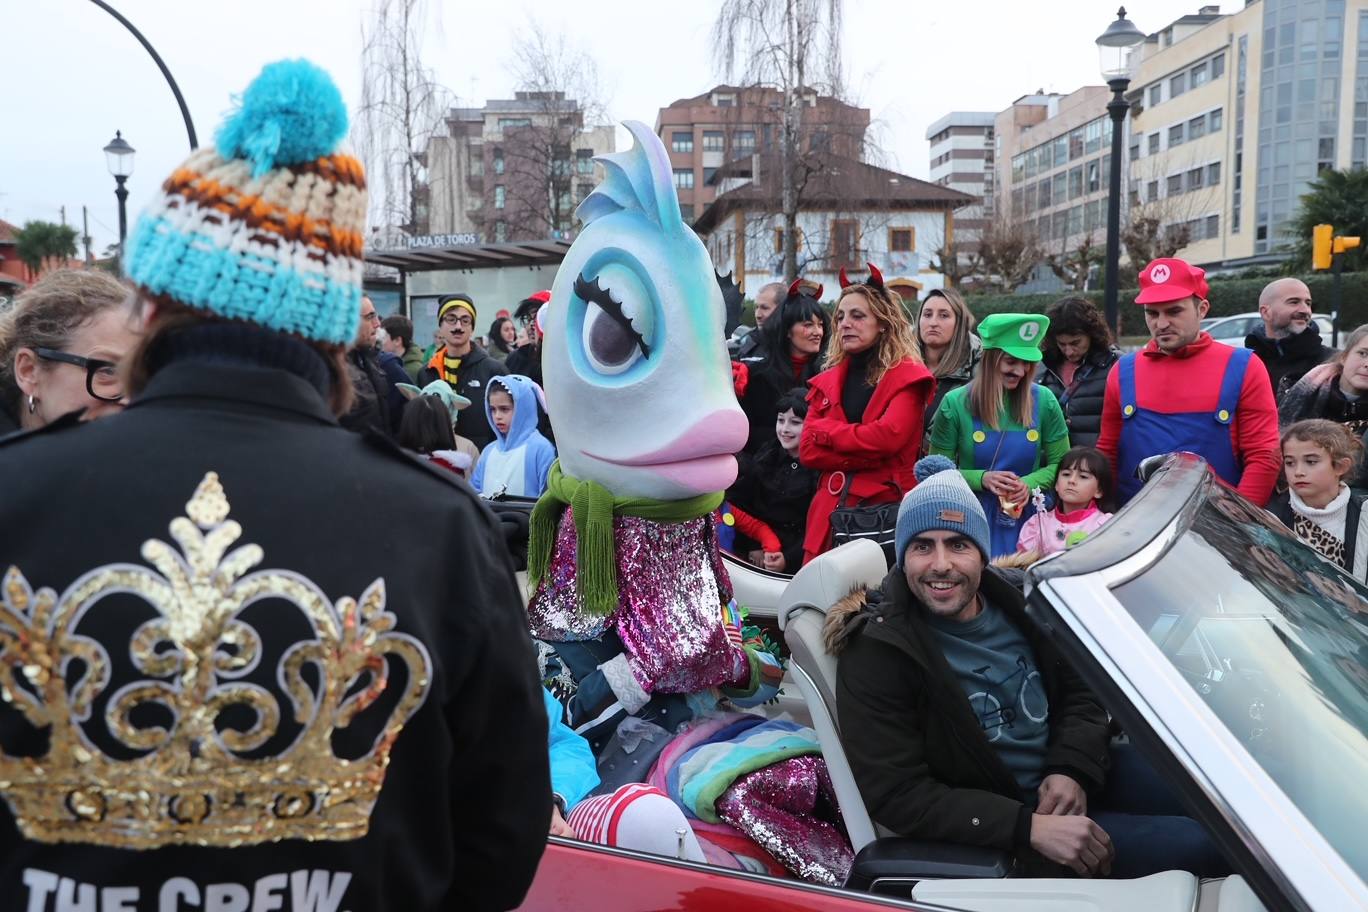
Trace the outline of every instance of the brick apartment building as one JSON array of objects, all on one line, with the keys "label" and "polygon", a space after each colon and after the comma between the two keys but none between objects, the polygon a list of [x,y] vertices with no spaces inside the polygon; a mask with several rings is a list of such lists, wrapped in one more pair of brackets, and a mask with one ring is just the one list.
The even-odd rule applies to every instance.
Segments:
[{"label": "brick apartment building", "polygon": [[[675,101],[658,112],[655,129],[670,154],[682,215],[688,223],[700,217],[717,196],[716,171],[726,163],[757,153],[777,152],[782,126],[782,93],[777,88],[720,85],[703,94]],[[856,160],[861,159],[871,112],[810,90],[804,94],[800,141],[805,150]]]}]

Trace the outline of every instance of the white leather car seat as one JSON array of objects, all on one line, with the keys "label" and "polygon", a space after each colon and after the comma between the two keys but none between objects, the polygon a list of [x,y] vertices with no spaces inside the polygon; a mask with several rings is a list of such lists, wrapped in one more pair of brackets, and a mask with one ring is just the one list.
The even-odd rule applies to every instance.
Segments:
[{"label": "white leather car seat", "polygon": [[986,880],[927,880],[919,882],[912,891],[913,899],[968,912],[1190,912],[1197,908],[1199,881],[1194,875],[1183,871],[1167,871],[1145,877],[1125,880],[1079,880],[1050,878]]},{"label": "white leather car seat", "polygon": [[802,568],[789,583],[778,606],[777,619],[791,654],[789,673],[797,685],[811,713],[813,728],[817,733],[825,762],[831,775],[846,827],[856,854],[878,835],[857,787],[840,742],[835,697],[836,659],[825,652],[822,633],[827,610],[857,587],[877,588],[888,570],[882,547],[868,540],[857,540],[821,555]]}]

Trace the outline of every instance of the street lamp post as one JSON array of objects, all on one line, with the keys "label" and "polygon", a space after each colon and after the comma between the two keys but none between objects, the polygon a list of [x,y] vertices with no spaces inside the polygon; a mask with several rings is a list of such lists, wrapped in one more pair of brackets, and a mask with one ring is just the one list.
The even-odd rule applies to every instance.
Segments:
[{"label": "street lamp post", "polygon": [[116,196],[118,200],[119,232],[119,252],[121,260],[126,236],[126,201],[128,194],[125,183],[133,171],[135,149],[121,137],[121,131],[116,131],[116,137],[102,149],[106,155],[108,169],[116,181]]},{"label": "street lamp post", "polygon": [[1114,94],[1107,107],[1112,123],[1111,165],[1110,169],[1105,274],[1105,318],[1114,335],[1119,336],[1119,276],[1121,185],[1124,119],[1130,106],[1124,95],[1129,86],[1131,54],[1145,39],[1145,34],[1126,18],[1126,9],[1122,7],[1118,10],[1117,17],[1096,40],[1100,55],[1102,76]]}]

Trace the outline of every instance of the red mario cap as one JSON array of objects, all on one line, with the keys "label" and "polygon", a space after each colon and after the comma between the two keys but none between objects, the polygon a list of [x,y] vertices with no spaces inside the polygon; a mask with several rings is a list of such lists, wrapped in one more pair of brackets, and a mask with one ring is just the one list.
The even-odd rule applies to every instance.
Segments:
[{"label": "red mario cap", "polygon": [[1195,296],[1204,300],[1208,297],[1209,289],[1204,270],[1176,258],[1159,258],[1148,264],[1139,274],[1140,292],[1134,302],[1141,305],[1173,302]]}]

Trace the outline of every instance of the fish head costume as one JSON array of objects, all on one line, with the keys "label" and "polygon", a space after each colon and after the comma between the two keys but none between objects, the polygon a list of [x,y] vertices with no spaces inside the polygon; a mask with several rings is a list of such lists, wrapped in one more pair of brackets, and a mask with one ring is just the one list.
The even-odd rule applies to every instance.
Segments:
[{"label": "fish head costume", "polygon": [[600,484],[619,497],[679,500],[726,489],[737,477],[735,454],[747,443],[748,423],[734,395],[724,335],[725,304],[705,245],[681,218],[670,161],[664,146],[651,129],[639,122],[627,121],[636,145],[627,151],[599,156],[606,177],[576,210],[583,227],[556,275],[550,301],[538,316],[545,335],[542,352],[546,402],[555,428],[561,466],[568,476]]}]

